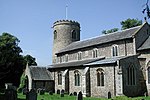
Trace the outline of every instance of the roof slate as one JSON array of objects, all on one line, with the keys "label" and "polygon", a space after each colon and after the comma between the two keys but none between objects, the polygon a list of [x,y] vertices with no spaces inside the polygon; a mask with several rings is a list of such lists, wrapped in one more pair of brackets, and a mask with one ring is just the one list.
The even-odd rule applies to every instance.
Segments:
[{"label": "roof slate", "polygon": [[51,75],[49,71],[44,67],[30,66],[29,69],[30,67],[31,77],[33,80],[53,80]]},{"label": "roof slate", "polygon": [[150,35],[148,38],[138,50],[143,50],[150,49]]},{"label": "roof slate", "polygon": [[122,31],[120,32],[116,32],[104,35],[105,36],[100,36],[95,38],[89,39],[87,40],[74,42],[69,45],[63,49],[56,53],[57,54],[69,51],[83,48],[87,47],[101,44],[110,42],[124,39],[132,38],[132,35],[134,35],[134,33],[138,31],[141,27],[142,26],[138,26],[136,27],[130,28]]}]

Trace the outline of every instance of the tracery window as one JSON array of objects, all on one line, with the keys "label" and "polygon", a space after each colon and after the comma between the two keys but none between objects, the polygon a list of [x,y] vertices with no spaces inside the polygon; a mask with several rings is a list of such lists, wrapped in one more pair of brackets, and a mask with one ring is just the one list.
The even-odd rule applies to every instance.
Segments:
[{"label": "tracery window", "polygon": [[104,86],[104,73],[103,69],[97,69],[97,86]]},{"label": "tracery window", "polygon": [[80,75],[79,71],[76,70],[74,73],[75,82],[75,86],[80,86]]},{"label": "tracery window", "polygon": [[136,71],[133,65],[130,65],[127,69],[127,85],[136,85]]}]

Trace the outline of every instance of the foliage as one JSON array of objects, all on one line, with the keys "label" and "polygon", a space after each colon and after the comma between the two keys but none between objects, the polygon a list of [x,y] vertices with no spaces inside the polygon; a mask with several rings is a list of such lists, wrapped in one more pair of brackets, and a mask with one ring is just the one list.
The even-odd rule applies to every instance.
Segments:
[{"label": "foliage", "polygon": [[20,47],[18,45],[19,41],[20,42],[18,38],[8,33],[3,33],[0,37],[0,68],[1,66],[0,74],[0,86],[4,86],[4,83],[10,82],[17,86],[19,82],[19,79],[22,73],[23,69],[23,58],[20,54],[22,51]]},{"label": "foliage", "polygon": [[34,58],[30,55],[23,56],[20,54],[22,51],[22,50],[18,45],[20,41],[18,38],[8,33],[2,33],[2,35],[0,35],[0,70],[1,68],[0,73],[0,87],[4,87],[4,84],[7,83],[13,83],[13,85],[18,86],[20,82],[19,83],[20,79],[20,78],[23,72],[23,69],[25,69],[25,67],[28,61],[29,66],[30,65],[37,65],[36,61],[35,63],[35,58]]},{"label": "foliage", "polygon": [[27,64],[27,62],[29,66],[33,65],[37,65],[36,60],[35,62],[36,59],[30,55],[28,55],[24,56],[24,58],[25,62],[23,63]]},{"label": "foliage", "polygon": [[118,28],[114,28],[109,30],[104,30],[103,29],[102,34],[106,34],[115,32],[119,30]]},{"label": "foliage", "polygon": [[126,29],[133,27],[138,26],[142,24],[142,20],[134,19],[127,18],[129,19],[122,21],[121,22],[122,28],[123,30]]},{"label": "foliage", "polygon": [[25,86],[25,82],[26,78],[25,76],[25,72],[24,71],[20,79],[20,83],[19,87],[17,91],[20,92],[22,92],[22,90]]}]

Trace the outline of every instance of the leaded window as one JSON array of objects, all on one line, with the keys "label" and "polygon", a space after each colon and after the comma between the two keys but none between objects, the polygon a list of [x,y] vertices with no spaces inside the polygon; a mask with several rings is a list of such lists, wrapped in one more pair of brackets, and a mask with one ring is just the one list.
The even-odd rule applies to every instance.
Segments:
[{"label": "leaded window", "polygon": [[80,86],[80,76],[79,71],[76,70],[74,73],[75,82],[75,86]]},{"label": "leaded window", "polygon": [[104,86],[104,73],[103,69],[98,69],[97,72],[97,86]]}]

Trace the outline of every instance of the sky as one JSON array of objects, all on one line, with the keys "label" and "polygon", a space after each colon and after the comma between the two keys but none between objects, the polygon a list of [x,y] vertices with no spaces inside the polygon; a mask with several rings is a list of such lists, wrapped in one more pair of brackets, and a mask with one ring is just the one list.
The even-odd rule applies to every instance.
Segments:
[{"label": "sky", "polygon": [[22,55],[26,55],[29,54],[36,58],[36,62],[38,63],[38,66],[47,66],[52,64],[52,58],[53,36],[53,29],[52,27],[54,22],[58,20],[66,19],[66,5],[68,6],[67,11],[67,19],[70,20],[74,20],[80,23],[81,29],[81,40],[84,40],[90,38],[96,37],[102,35],[101,32],[104,30],[112,29],[113,28],[117,28],[121,29],[121,27],[120,22],[129,18],[133,18],[137,19],[142,20],[144,21],[144,17],[147,15],[142,14],[143,6],[146,2],[146,0],[0,0],[0,35],[4,32],[6,32],[11,34],[17,37],[20,41],[19,45],[23,51]]}]

